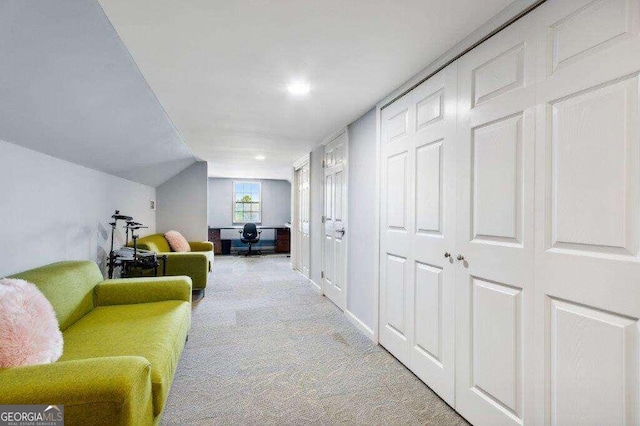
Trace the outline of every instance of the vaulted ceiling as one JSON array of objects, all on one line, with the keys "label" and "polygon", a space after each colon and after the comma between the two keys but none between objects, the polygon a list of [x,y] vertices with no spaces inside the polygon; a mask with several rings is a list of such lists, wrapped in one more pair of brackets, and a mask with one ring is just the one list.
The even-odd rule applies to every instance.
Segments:
[{"label": "vaulted ceiling", "polygon": [[[511,0],[196,0],[167,1],[141,0],[9,0],[0,2],[0,139],[155,187],[191,164],[197,156],[209,162],[212,176],[267,178],[289,178],[291,164],[330,134],[356,119],[374,104],[510,4]],[[305,97],[288,94],[287,85],[300,80],[308,82],[311,90]]]},{"label": "vaulted ceiling", "polygon": [[156,187],[195,161],[193,154],[185,144],[99,5],[95,0],[63,1],[59,0],[10,0],[0,2],[0,139],[111,174]]},{"label": "vaulted ceiling", "polygon": [[[354,120],[386,95],[510,4],[511,0],[200,0],[169,1],[142,0],[99,0],[102,6],[149,83],[187,143],[195,154],[210,162],[210,174],[217,176],[269,178],[289,178],[291,164],[325,137]],[[309,95],[296,97],[287,92],[286,87],[295,80],[306,80],[312,89]],[[264,155],[264,161],[255,160],[256,155]]]}]

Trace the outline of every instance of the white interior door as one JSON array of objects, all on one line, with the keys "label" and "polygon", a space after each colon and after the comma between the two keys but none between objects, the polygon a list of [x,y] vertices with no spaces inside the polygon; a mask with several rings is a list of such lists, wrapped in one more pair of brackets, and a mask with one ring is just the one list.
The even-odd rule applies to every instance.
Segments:
[{"label": "white interior door", "polygon": [[472,51],[459,60],[458,191],[458,221],[456,251],[457,270],[456,317],[456,409],[474,425],[516,425],[532,421],[532,407],[533,281],[534,249],[533,226],[534,218],[535,44],[534,27],[527,18],[514,24]]},{"label": "white interior door", "polygon": [[639,387],[640,249],[640,134],[639,97],[640,49],[639,26],[640,10],[638,0],[566,0],[549,2],[540,11],[537,28],[539,50],[537,72],[544,77],[536,90],[539,103],[536,152],[536,320],[535,324],[536,354],[536,424],[640,425]]},{"label": "white interior door", "polygon": [[380,343],[385,347],[450,404],[454,404],[454,312],[455,266],[450,255],[454,248],[455,238],[456,196],[455,151],[457,78],[456,64],[453,64],[384,110],[382,114],[382,181],[381,228]]},{"label": "white interior door", "polygon": [[301,259],[302,255],[301,240],[302,220],[301,215],[301,168],[294,169],[293,184],[292,186],[293,190],[293,205],[292,236],[292,240],[291,259],[293,268],[301,272],[302,272]]},{"label": "white interior door", "polygon": [[310,263],[310,236],[309,232],[310,228],[309,224],[310,214],[310,166],[308,161],[294,169],[293,190],[293,211],[292,234],[292,266],[309,279]]},{"label": "white interior door", "polygon": [[325,146],[324,155],[324,206],[323,271],[323,293],[340,308],[344,310],[346,303],[346,245],[347,237],[346,233],[347,219],[347,181],[346,177],[347,159],[347,135],[346,131]]},{"label": "white interior door", "polygon": [[300,174],[299,193],[299,202],[300,220],[299,224],[300,246],[300,271],[304,276],[309,277],[310,265],[310,207],[310,167],[309,163],[305,163],[299,170]]}]

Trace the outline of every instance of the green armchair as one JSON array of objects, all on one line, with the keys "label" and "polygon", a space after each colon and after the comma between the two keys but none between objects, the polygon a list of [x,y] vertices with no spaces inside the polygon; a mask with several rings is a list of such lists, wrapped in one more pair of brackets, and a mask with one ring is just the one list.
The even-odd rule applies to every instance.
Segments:
[{"label": "green armchair", "polygon": [[[163,234],[155,234],[140,238],[137,241],[138,248],[152,251],[158,254],[167,256],[166,267],[166,276],[181,276],[185,275],[191,277],[193,285],[193,289],[198,289],[204,294],[207,283],[208,275],[212,268],[214,258],[213,251],[213,243],[209,242],[188,242],[191,248],[191,252],[172,252],[170,247]],[[163,266],[162,259],[158,273],[162,273]],[[136,275],[136,270],[131,273]]]}]

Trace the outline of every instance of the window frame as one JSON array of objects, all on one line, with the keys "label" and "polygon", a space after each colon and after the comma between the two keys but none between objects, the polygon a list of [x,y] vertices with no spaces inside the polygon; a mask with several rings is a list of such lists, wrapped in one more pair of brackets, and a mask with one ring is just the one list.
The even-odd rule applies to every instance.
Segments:
[{"label": "window frame", "polygon": [[[232,183],[232,225],[243,225],[247,223],[254,223],[258,225],[262,225],[262,182],[256,181],[234,180]],[[236,205],[236,184],[254,184],[258,185],[258,191],[260,199],[258,202],[259,206],[259,212],[258,210],[260,220],[255,222],[247,221],[243,221],[245,220],[239,222],[235,221]]]}]

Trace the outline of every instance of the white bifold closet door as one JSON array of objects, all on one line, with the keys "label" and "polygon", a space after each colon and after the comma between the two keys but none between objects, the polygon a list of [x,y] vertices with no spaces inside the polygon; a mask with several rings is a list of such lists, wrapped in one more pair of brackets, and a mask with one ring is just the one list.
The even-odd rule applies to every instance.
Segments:
[{"label": "white bifold closet door", "polygon": [[454,65],[444,70],[382,112],[381,259],[380,296],[380,342],[385,347],[450,404],[454,403],[454,266],[451,255],[455,241],[456,177],[455,173],[456,69]]},{"label": "white bifold closet door", "polygon": [[640,0],[550,0],[479,46],[381,112],[380,263],[379,341],[474,425],[640,425]]},{"label": "white bifold closet door", "polygon": [[638,339],[640,311],[640,161],[639,104],[640,42],[639,31],[640,9],[638,0],[564,0],[547,2],[539,11],[535,27],[538,38],[537,73],[542,77],[537,89],[536,172],[536,236],[535,297],[536,424],[640,425]]},{"label": "white bifold closet door", "polygon": [[532,419],[532,346],[533,328],[534,202],[535,86],[535,38],[533,26],[526,19],[517,22],[458,60],[459,117],[457,138],[458,202],[457,208],[456,275],[456,409],[473,424],[502,425],[517,425]]}]

